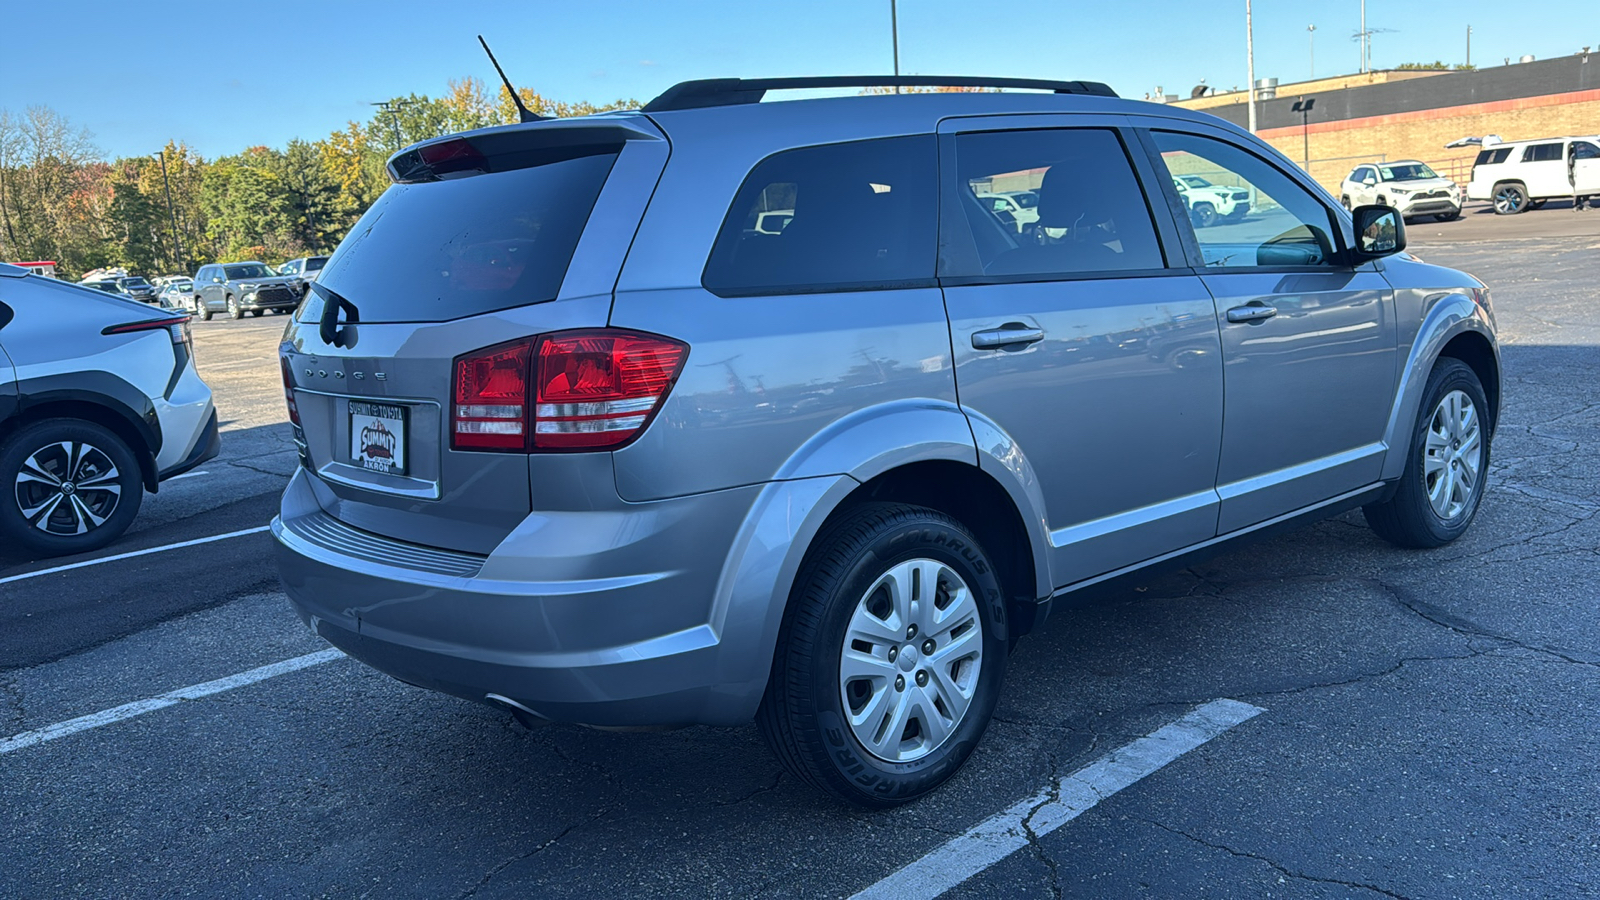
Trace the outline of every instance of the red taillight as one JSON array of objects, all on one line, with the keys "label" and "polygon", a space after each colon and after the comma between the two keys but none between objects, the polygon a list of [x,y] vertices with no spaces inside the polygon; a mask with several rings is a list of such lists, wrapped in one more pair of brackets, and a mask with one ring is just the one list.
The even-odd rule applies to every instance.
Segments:
[{"label": "red taillight", "polygon": [[628,442],[643,429],[671,388],[687,352],[687,345],[666,338],[612,329],[552,334],[526,342],[492,348],[456,359],[452,416],[453,449],[517,451],[611,449]]},{"label": "red taillight", "polygon": [[280,367],[290,422],[297,426],[301,425],[301,422],[295,398],[289,362],[287,358],[280,356]]},{"label": "red taillight", "polygon": [[676,377],[688,347],[681,343],[656,336],[608,330],[550,335],[539,344],[534,439],[537,449],[606,448],[623,444],[640,431],[666,395]]},{"label": "red taillight", "polygon": [[525,451],[527,444],[528,396],[528,376],[532,349],[531,344],[525,342],[488,349],[455,361],[452,419],[453,433],[452,446],[456,449]]}]

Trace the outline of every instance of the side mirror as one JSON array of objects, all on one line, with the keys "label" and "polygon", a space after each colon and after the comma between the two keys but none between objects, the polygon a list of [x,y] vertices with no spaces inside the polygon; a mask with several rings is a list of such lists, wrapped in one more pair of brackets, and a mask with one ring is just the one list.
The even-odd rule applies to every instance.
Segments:
[{"label": "side mirror", "polygon": [[1356,238],[1354,253],[1357,262],[1380,258],[1398,253],[1405,249],[1406,243],[1403,220],[1398,210],[1387,206],[1369,205],[1355,208],[1352,213]]}]

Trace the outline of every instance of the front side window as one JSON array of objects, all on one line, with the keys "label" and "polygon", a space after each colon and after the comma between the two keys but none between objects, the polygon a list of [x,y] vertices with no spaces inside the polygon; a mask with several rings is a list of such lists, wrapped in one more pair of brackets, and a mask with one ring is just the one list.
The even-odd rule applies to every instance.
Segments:
[{"label": "front side window", "polygon": [[[1161,269],[1165,264],[1150,210],[1119,136],[1112,130],[1081,128],[962,133],[955,138],[955,167],[946,173],[945,246],[940,275],[953,277],[1036,276],[1042,279],[1090,273]],[[1030,191],[1038,200],[1025,214],[1008,204],[1004,209],[984,201],[987,196]]]},{"label": "front side window", "polygon": [[703,274],[703,286],[721,296],[899,288],[932,283],[936,247],[935,142],[931,135],[830,144],[784,151],[759,162],[742,184],[724,221]]},{"label": "front side window", "polygon": [[1525,148],[1522,161],[1527,162],[1556,161],[1562,159],[1562,145],[1558,143],[1533,144]]},{"label": "front side window", "polygon": [[1581,141],[1577,141],[1572,144],[1572,156],[1577,159],[1595,159],[1600,158],[1600,148],[1593,143]]},{"label": "front side window", "polygon": [[1196,239],[1206,268],[1227,268],[1269,266],[1328,266],[1338,264],[1332,211],[1302,186],[1258,156],[1222,141],[1190,134],[1158,131],[1151,133],[1167,167],[1174,172],[1200,172],[1215,184],[1232,186],[1229,198],[1233,205],[1226,216],[1196,215],[1192,197],[1188,198]]}]

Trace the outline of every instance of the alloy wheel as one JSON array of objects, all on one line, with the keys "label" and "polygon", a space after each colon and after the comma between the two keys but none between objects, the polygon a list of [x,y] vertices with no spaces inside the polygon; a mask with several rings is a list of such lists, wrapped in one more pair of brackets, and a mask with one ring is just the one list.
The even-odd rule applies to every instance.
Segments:
[{"label": "alloy wheel", "polygon": [[1525,197],[1519,189],[1511,186],[1501,188],[1495,192],[1493,203],[1496,213],[1507,214],[1519,213],[1525,203]]},{"label": "alloy wheel", "polygon": [[51,535],[82,535],[100,527],[112,516],[121,500],[120,472],[106,451],[89,444],[73,440],[47,444],[29,456],[18,471],[14,487],[16,501],[25,520],[35,529]]},{"label": "alloy wheel", "polygon": [[960,725],[977,689],[983,658],[983,627],[974,593],[951,567],[934,559],[918,558],[899,563],[880,576],[858,602],[843,640],[838,683],[851,731],[864,750],[883,761],[899,763],[914,761],[938,749]]},{"label": "alloy wheel", "polygon": [[1430,418],[1424,445],[1423,474],[1425,492],[1434,513],[1444,520],[1454,519],[1468,509],[1481,483],[1483,453],[1480,415],[1471,399],[1462,391],[1454,390],[1444,396]]}]

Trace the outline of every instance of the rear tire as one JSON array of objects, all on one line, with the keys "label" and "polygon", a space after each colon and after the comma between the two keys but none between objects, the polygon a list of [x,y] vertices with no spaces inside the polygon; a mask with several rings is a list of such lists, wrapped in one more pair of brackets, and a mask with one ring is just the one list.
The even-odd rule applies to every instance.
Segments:
[{"label": "rear tire", "polygon": [[1496,185],[1492,193],[1492,203],[1495,213],[1499,215],[1514,215],[1525,211],[1530,207],[1526,190],[1521,184],[1513,183],[1505,183]]},{"label": "rear tire", "polygon": [[1473,369],[1455,358],[1441,358],[1429,376],[1408,448],[1405,466],[1398,488],[1389,500],[1362,508],[1370,528],[1381,537],[1400,547],[1422,549],[1440,547],[1460,537],[1470,525],[1480,505],[1485,490],[1490,456],[1490,409],[1482,386]]},{"label": "rear tire", "polygon": [[0,535],[7,545],[19,545],[40,556],[57,556],[97,550],[119,537],[133,521],[142,502],[143,482],[137,457],[121,438],[101,425],[84,420],[59,418],[44,420],[25,427],[0,444]]},{"label": "rear tire", "polygon": [[932,510],[903,504],[871,503],[854,509],[818,535],[795,582],[775,652],[772,674],[756,720],[762,735],[789,772],[840,799],[865,807],[886,808],[909,802],[939,787],[960,769],[983,734],[998,700],[1008,652],[1004,595],[992,565],[970,533],[954,519]]}]

